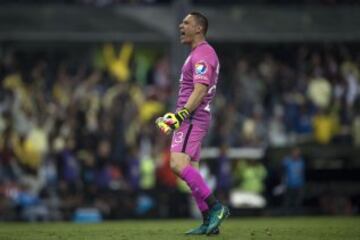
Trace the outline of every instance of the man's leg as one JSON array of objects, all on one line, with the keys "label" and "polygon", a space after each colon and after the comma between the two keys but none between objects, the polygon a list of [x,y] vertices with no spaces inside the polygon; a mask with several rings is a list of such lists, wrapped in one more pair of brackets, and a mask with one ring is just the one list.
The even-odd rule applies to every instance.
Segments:
[{"label": "man's leg", "polygon": [[[209,208],[206,202],[202,199],[200,195],[199,195],[194,192],[193,195],[193,196],[198,207],[204,218],[204,215],[207,215]],[[199,162],[192,161],[190,162],[192,166],[193,167],[199,171]]]},{"label": "man's leg", "polygon": [[195,195],[200,197],[201,199],[206,201],[207,198],[211,195],[211,191],[207,185],[205,181],[198,170],[192,166],[190,162],[190,158],[187,154],[183,153],[182,153],[175,152],[171,153],[171,163],[170,161],[171,168],[175,174],[185,181]]},{"label": "man's leg", "polygon": [[[198,208],[200,210],[202,217],[203,222],[202,223],[201,225],[186,232],[187,235],[201,235],[206,233],[207,228],[209,224],[209,208],[206,202],[202,199],[200,195],[199,195],[194,192],[192,192],[192,194],[194,198]],[[191,161],[191,165],[196,169],[198,170],[199,168],[199,163],[197,162]],[[220,232],[218,228],[217,228],[211,233],[214,234],[219,234]]]},{"label": "man's leg", "polygon": [[[203,231],[206,227],[206,231],[198,234],[210,234],[218,232],[218,227],[223,219],[228,216],[228,209],[219,203],[211,192],[209,188],[198,170],[191,165],[190,158],[187,154],[183,153],[173,152],[171,155],[171,159],[170,164],[172,169],[174,173],[184,180],[190,188],[194,197],[198,204],[200,210],[204,209],[203,213],[207,215],[207,210],[206,207],[211,210],[209,213],[209,219],[206,215],[206,220],[208,220],[205,224],[209,226],[203,226]],[[221,218],[217,221],[211,220],[211,215],[217,214],[218,210],[222,212]]]},{"label": "man's leg", "polygon": [[190,162],[190,158],[187,154],[183,153],[173,152],[171,155],[171,167],[174,173],[184,180],[190,188],[193,194],[199,198],[207,204],[210,208],[217,204],[218,202],[207,185],[205,181],[198,170],[192,166]]},{"label": "man's leg", "polygon": [[[208,221],[204,224],[207,226],[206,231],[207,234],[211,234],[217,230],[222,220],[226,218],[229,214],[228,208],[222,205],[214,196],[197,169],[198,168],[193,167],[191,160],[199,161],[200,157],[201,143],[207,132],[207,128],[187,123],[183,123],[178,130],[174,132],[171,145],[171,156],[170,163],[172,171],[178,176],[185,181],[192,191],[192,194],[199,204],[200,209],[205,209],[204,202],[208,207],[209,217],[204,218]],[[203,213],[207,215],[207,212]],[[216,217],[220,215],[220,218]]]}]

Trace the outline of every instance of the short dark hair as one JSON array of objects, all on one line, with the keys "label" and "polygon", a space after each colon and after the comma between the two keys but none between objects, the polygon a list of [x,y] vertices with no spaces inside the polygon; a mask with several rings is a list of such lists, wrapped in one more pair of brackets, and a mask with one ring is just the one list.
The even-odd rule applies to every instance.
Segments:
[{"label": "short dark hair", "polygon": [[205,35],[206,35],[208,28],[208,20],[202,13],[195,11],[193,11],[189,13],[191,15],[195,17],[198,24],[202,26],[204,36]]}]

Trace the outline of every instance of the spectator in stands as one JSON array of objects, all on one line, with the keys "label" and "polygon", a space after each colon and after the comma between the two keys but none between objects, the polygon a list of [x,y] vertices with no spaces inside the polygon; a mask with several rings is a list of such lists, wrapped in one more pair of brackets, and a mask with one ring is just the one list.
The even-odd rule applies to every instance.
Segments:
[{"label": "spectator in stands", "polygon": [[313,120],[314,134],[314,138],[317,143],[324,144],[328,144],[332,140],[338,129],[338,120],[336,116],[328,110],[326,110],[320,109],[317,114],[316,113]]},{"label": "spectator in stands", "polygon": [[329,106],[331,99],[332,87],[328,80],[320,75],[321,76],[314,75],[310,80],[310,81],[308,89],[308,95],[311,101],[319,108],[325,109]]},{"label": "spectator in stands", "polygon": [[282,181],[285,188],[284,198],[283,202],[283,206],[286,214],[298,213],[302,205],[304,193],[305,181],[305,162],[301,155],[301,151],[298,147],[292,148],[291,154],[285,157],[282,161]]},{"label": "spectator in stands", "polygon": [[254,106],[253,111],[253,112],[249,117],[244,120],[242,129],[242,133],[240,142],[242,146],[264,147],[265,146],[267,126],[263,114],[263,110],[262,108],[259,104],[258,106]]},{"label": "spectator in stands", "polygon": [[284,111],[282,106],[277,104],[274,108],[274,112],[272,117],[269,119],[268,132],[268,137],[269,145],[275,147],[279,147],[286,146],[288,143],[288,138],[285,127],[283,123],[284,119]]}]

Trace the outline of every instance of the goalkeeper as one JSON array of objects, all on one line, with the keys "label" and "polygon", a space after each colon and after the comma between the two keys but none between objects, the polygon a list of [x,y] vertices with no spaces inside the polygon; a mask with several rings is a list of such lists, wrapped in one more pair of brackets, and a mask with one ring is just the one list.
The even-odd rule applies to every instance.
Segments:
[{"label": "goalkeeper", "polygon": [[217,55],[215,51],[206,41],[205,37],[208,26],[207,18],[199,12],[190,12],[183,20],[179,26],[181,43],[191,46],[191,51],[184,64],[181,71],[179,93],[177,103],[177,108],[175,113],[168,113],[157,119],[156,123],[163,133],[168,134],[173,133],[171,147],[171,158],[170,162],[172,171],[186,182],[190,188],[198,206],[203,216],[203,223],[198,227],[190,230],[185,233],[189,235],[212,234],[218,234],[220,224],[229,214],[229,209],[217,200],[209,188],[197,169],[198,163],[200,156],[201,143],[209,128],[211,119],[210,112],[210,104],[215,95],[219,71],[219,64]]}]

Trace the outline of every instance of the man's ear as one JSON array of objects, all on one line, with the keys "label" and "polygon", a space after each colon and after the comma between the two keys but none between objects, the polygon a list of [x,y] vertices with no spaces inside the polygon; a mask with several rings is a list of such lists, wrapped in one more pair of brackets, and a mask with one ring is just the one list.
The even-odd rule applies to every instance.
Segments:
[{"label": "man's ear", "polygon": [[202,29],[203,30],[201,25],[198,25],[196,28],[196,32],[198,33],[202,33]]}]

